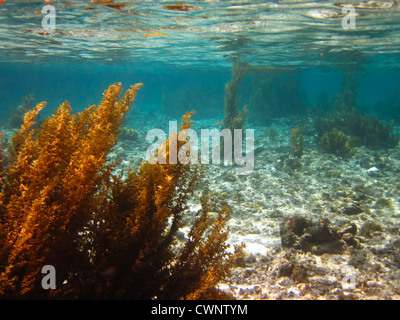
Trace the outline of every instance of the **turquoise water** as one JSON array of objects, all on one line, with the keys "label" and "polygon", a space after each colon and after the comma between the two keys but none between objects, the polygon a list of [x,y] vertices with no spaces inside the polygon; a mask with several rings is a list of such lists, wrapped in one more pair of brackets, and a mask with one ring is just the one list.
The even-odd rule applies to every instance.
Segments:
[{"label": "turquoise water", "polygon": [[[224,83],[229,79],[233,61],[243,62],[277,71],[301,72],[300,88],[305,92],[309,105],[315,107],[318,94],[323,90],[332,98],[340,87],[341,73],[347,70],[359,74],[365,74],[358,97],[360,105],[365,102],[372,104],[395,94],[399,87],[400,10],[398,1],[208,1],[187,1],[183,3],[168,1],[50,1],[56,12],[55,30],[44,30],[41,23],[45,16],[41,11],[46,1],[16,1],[4,1],[0,11],[0,91],[2,112],[16,107],[24,95],[34,93],[38,101],[47,100],[50,106],[57,106],[65,99],[78,109],[97,102],[102,92],[111,82],[120,81],[126,85],[140,81],[146,84],[138,99],[138,105],[144,109],[160,108],[162,90],[178,90],[183,84],[196,87],[201,83],[201,89],[212,93],[218,101],[211,104],[216,108],[223,97]],[[353,5],[355,12],[355,29],[343,30],[342,21],[346,15],[341,9],[347,4]],[[204,105],[196,109],[208,108]]]},{"label": "turquoise water", "polygon": [[[245,65],[252,69],[240,82],[236,95],[239,110],[248,105],[246,128],[255,130],[255,166],[253,175],[240,180],[228,174],[229,168],[216,169],[207,176],[214,182],[209,188],[217,195],[228,194],[228,201],[235,219],[240,221],[249,212],[266,215],[274,229],[258,245],[270,243],[269,235],[279,242],[277,227],[284,218],[295,213],[313,212],[314,219],[325,214],[340,227],[345,223],[355,222],[360,229],[365,221],[380,221],[383,227],[382,246],[399,238],[400,199],[398,195],[400,154],[399,144],[368,146],[368,139],[341,126],[345,134],[358,136],[357,155],[350,157],[330,153],[320,147],[322,134],[312,125],[316,115],[355,110],[362,115],[378,116],[380,123],[391,124],[391,134],[398,135],[400,119],[400,1],[318,1],[282,0],[260,1],[205,0],[180,2],[170,1],[100,0],[64,0],[51,1],[5,0],[0,6],[0,129],[7,132],[11,115],[28,95],[32,95],[32,106],[41,101],[49,102],[40,116],[51,115],[66,99],[75,112],[100,102],[104,90],[113,83],[121,81],[124,89],[137,82],[144,83],[134,103],[134,113],[127,124],[139,132],[139,140],[131,151],[125,144],[126,162],[138,162],[146,151],[145,133],[155,125],[168,126],[168,120],[178,119],[187,111],[196,110],[193,120],[203,126],[215,128],[226,118],[225,101],[226,85],[231,79],[233,65]],[[304,155],[298,167],[290,164],[290,129],[300,125],[305,141]],[[52,5],[56,12],[55,29],[45,29],[41,23],[46,15],[41,12],[44,5]],[[345,209],[353,199],[364,209],[362,216]],[[390,208],[379,208],[383,198],[392,204]],[[354,28],[343,28],[343,22],[354,22]],[[346,6],[353,8],[355,13],[350,20]],[[273,189],[268,181],[285,187]],[[393,269],[400,270],[396,255]],[[359,277],[373,277],[367,272]],[[371,244],[367,237],[360,242]],[[240,192],[247,200],[241,201]],[[400,275],[396,280],[400,287]]]}]

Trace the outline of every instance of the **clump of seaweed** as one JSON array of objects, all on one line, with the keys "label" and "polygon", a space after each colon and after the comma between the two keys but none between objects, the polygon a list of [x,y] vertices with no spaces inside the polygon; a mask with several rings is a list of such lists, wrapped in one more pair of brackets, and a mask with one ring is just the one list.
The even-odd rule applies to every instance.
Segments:
[{"label": "clump of seaweed", "polygon": [[247,64],[234,62],[232,69],[232,74],[231,79],[225,86],[225,113],[223,126],[233,131],[235,129],[244,129],[248,111],[246,105],[240,112],[239,107],[239,103],[237,99],[237,93],[239,86],[243,78],[253,69]]},{"label": "clump of seaweed", "polygon": [[304,139],[300,128],[296,127],[291,130],[290,142],[291,150],[291,154],[296,157],[300,159],[303,155],[304,151]]},{"label": "clump of seaweed", "polygon": [[342,132],[336,129],[337,128],[332,128],[331,130],[323,134],[324,135],[320,138],[319,145],[324,151],[340,156],[345,157],[351,156],[354,154],[355,150],[352,145],[351,139]]},{"label": "clump of seaweed", "polygon": [[133,128],[132,128],[124,126],[122,127],[121,128],[119,134],[119,138],[123,140],[136,141],[138,140],[138,132]]},{"label": "clump of seaweed", "polygon": [[247,106],[244,106],[240,113],[231,119],[227,128],[234,132],[235,129],[245,129],[245,124],[248,112]]},{"label": "clump of seaweed", "polygon": [[[188,164],[155,164],[143,163],[138,171],[129,170],[126,177],[113,173],[117,163],[108,161],[108,153],[115,144],[119,130],[141,84],[134,85],[121,97],[121,84],[113,84],[106,90],[99,106],[92,106],[77,114],[72,114],[68,102],[64,102],[52,116],[44,121],[39,128],[35,128],[35,119],[45,103],[40,103],[31,111],[26,114],[21,128],[14,136],[7,154],[8,162],[6,166],[0,163],[0,296],[4,298],[84,298],[107,299],[194,299],[223,297],[214,287],[227,274],[235,256],[226,252],[227,232],[224,227],[230,213],[227,207],[220,211],[215,219],[211,220],[208,215],[209,206],[206,196],[202,200],[202,208],[192,226],[187,241],[180,247],[176,247],[176,237],[188,199],[200,181],[201,168]],[[42,275],[41,270],[44,265],[52,265],[56,271],[56,290],[44,290],[41,285]],[[192,124],[190,114],[186,114],[178,130],[188,129]],[[187,141],[178,141],[179,148]],[[4,158],[2,149],[0,160]]]},{"label": "clump of seaweed", "polygon": [[373,116],[368,114],[362,115],[353,108],[344,118],[344,127],[348,130],[349,134],[357,138],[359,144],[374,148],[381,147],[393,148],[399,143],[400,135],[398,132],[394,132],[394,122],[392,121],[385,123],[381,122],[377,116]]},{"label": "clump of seaweed", "polygon": [[385,147],[392,148],[398,144],[400,140],[400,134],[394,130],[394,122],[383,123],[378,117],[367,114],[362,115],[354,108],[350,110],[342,112],[334,112],[325,117],[317,117],[315,121],[318,134],[320,139],[321,137],[335,129],[350,137],[355,145],[362,145],[373,148]]}]

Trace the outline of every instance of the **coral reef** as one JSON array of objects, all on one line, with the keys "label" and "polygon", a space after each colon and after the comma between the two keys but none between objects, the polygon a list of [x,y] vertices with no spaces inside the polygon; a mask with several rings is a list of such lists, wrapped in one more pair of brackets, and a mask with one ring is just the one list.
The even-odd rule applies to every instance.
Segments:
[{"label": "coral reef", "polygon": [[[200,181],[201,167],[180,164],[152,165],[146,162],[136,171],[130,170],[126,175],[113,173],[117,163],[108,161],[108,153],[115,144],[119,130],[141,84],[134,85],[121,97],[121,84],[113,84],[106,90],[99,106],[92,106],[77,114],[71,114],[68,102],[63,103],[52,117],[45,120],[39,128],[35,128],[35,119],[45,103],[40,103],[31,111],[26,114],[22,127],[13,137],[7,156],[8,164],[0,169],[0,296],[7,299],[14,298],[181,299],[193,299],[222,297],[222,293],[215,289],[217,282],[227,275],[235,254],[228,254],[226,244],[227,232],[224,227],[230,213],[227,207],[219,211],[215,219],[211,220],[208,214],[209,205],[206,196],[202,200],[202,208],[197,215],[186,242],[179,246],[177,242],[177,234],[187,201]],[[41,268],[46,265],[52,265],[56,271],[56,290],[44,290],[41,286]],[[190,120],[191,114],[186,114],[178,130],[188,129],[193,124]],[[235,252],[240,252],[240,246],[235,246]],[[187,142],[179,140],[178,147]]]}]

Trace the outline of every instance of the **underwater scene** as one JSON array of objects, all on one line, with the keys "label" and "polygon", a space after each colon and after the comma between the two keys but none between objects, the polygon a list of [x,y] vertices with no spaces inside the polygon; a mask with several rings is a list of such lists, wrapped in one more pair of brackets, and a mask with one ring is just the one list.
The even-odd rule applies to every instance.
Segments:
[{"label": "underwater scene", "polygon": [[263,300],[400,300],[400,1],[334,0],[198,0],[181,2],[158,0],[1,0],[0,11],[0,299]]}]

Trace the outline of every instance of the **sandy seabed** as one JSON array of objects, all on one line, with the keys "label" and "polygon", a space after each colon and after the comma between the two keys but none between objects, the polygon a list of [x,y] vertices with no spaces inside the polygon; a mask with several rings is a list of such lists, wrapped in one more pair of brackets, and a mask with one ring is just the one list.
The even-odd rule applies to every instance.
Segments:
[{"label": "sandy seabed", "polygon": [[[189,208],[184,216],[183,225],[179,232],[179,238],[184,241],[196,212],[200,209],[199,198],[207,187],[211,206],[215,212],[227,204],[231,210],[231,217],[228,223],[229,231],[228,243],[232,245],[244,243],[246,247],[243,254],[233,266],[231,276],[219,284],[220,289],[239,299],[400,299],[400,145],[392,149],[371,150],[363,147],[358,148],[355,155],[347,159],[323,152],[318,148],[315,130],[311,119],[302,119],[304,142],[304,153],[300,160],[294,161],[290,154],[290,129],[294,127],[293,119],[282,118],[273,120],[269,125],[252,127],[255,133],[254,148],[254,168],[249,175],[237,175],[236,165],[207,165],[202,185],[189,202]],[[296,247],[282,247],[281,225],[293,217],[299,217],[313,223],[323,220],[329,222],[331,230],[344,230],[350,225],[354,226],[350,243],[346,242],[339,253],[334,250],[302,250]],[[146,132],[157,127],[168,133],[168,118],[161,115],[148,116],[134,111],[134,115],[128,124],[138,131],[138,138],[134,141],[121,139],[113,149],[111,159],[121,159],[121,167],[138,168],[145,158],[146,152],[151,143],[146,141]],[[219,119],[196,120],[193,130],[218,128]],[[3,130],[4,136],[10,138],[14,130]]]},{"label": "sandy seabed", "polygon": [[[189,204],[190,208],[185,218],[188,226],[199,207],[199,195],[207,187],[211,204],[216,211],[227,204],[232,212],[228,225],[230,230],[228,242],[233,245],[243,242],[246,246],[243,256],[236,263],[229,278],[220,283],[219,288],[231,294],[236,299],[400,299],[400,145],[393,149],[371,150],[360,146],[355,155],[347,159],[323,152],[318,148],[316,136],[311,119],[303,119],[302,124],[305,143],[304,154],[299,161],[290,161],[290,129],[294,126],[291,119],[281,118],[264,127],[252,127],[255,132],[254,155],[254,170],[248,175],[237,176],[235,165],[208,165],[202,187]],[[339,230],[355,224],[354,238],[356,245],[345,244],[341,253],[309,251],[282,247],[280,226],[286,220],[297,215],[313,223],[325,219],[333,230]],[[149,121],[139,115],[132,124],[139,132],[139,142],[129,146],[123,142],[116,146],[116,157],[123,155],[126,164],[140,164],[150,143],[145,142],[145,133],[159,123],[167,133],[168,119],[161,116],[155,121]],[[214,128],[219,119],[195,120],[194,130],[201,128]],[[183,240],[190,227],[182,227],[180,235]]]}]

